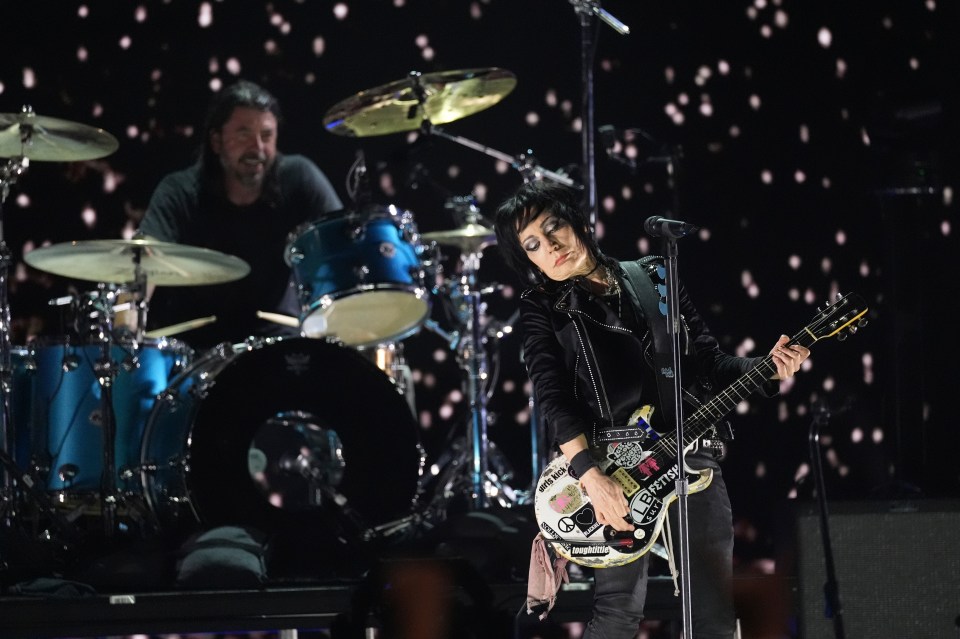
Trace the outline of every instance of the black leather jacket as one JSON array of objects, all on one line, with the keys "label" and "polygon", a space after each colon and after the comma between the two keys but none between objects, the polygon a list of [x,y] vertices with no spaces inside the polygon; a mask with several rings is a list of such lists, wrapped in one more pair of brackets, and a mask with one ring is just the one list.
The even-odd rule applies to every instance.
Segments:
[{"label": "black leather jacket", "polygon": [[[640,309],[634,307],[643,335],[638,335],[620,320],[616,310],[587,290],[578,279],[559,283],[553,289],[542,286],[526,290],[521,296],[520,309],[524,358],[540,410],[549,428],[554,444],[565,443],[584,433],[591,445],[597,429],[622,427],[635,409],[644,404],[659,405],[653,368],[652,342]],[[721,390],[753,367],[760,358],[742,358],[723,353],[681,285],[680,306],[683,328],[681,336],[682,364],[682,381],[686,389],[695,381],[707,393]],[[621,268],[614,266],[621,289],[620,304],[631,304]],[[663,424],[654,419],[654,427],[663,430]]]}]

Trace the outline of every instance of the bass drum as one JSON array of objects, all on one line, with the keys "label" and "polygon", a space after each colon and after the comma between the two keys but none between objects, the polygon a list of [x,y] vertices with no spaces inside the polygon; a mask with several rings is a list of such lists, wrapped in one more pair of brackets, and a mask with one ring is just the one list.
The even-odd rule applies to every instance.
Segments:
[{"label": "bass drum", "polygon": [[415,418],[391,379],[356,351],[325,340],[268,338],[212,349],[176,378],[157,399],[145,430],[141,463],[143,494],[161,532],[187,532],[200,526],[247,525],[269,534],[298,532],[313,544],[321,544],[328,532],[343,537],[344,522],[355,534],[411,514],[423,461]]}]

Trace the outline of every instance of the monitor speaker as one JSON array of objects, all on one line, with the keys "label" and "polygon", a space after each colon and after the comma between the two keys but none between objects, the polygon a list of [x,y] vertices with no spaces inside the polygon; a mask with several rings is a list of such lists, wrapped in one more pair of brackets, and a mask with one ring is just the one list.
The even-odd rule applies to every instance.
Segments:
[{"label": "monitor speaker", "polygon": [[[829,529],[846,637],[903,637],[960,638],[960,501],[919,500],[907,502],[838,502],[829,504]],[[826,574],[818,505],[813,503],[798,505],[796,523],[796,566],[799,636],[804,639],[834,638],[834,621],[826,616],[824,589]]]}]

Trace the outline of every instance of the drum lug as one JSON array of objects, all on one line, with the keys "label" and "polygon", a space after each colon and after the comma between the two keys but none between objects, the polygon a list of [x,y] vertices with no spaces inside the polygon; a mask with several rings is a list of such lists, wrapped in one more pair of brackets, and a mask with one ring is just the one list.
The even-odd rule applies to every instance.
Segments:
[{"label": "drum lug", "polygon": [[360,284],[366,283],[367,276],[370,274],[370,268],[366,265],[360,265],[356,267],[355,266],[354,271],[355,275]]},{"label": "drum lug", "polygon": [[192,397],[198,400],[203,400],[208,396],[210,388],[212,388],[215,382],[211,381],[200,381],[192,387],[189,391]]},{"label": "drum lug", "polygon": [[140,362],[139,358],[135,355],[130,354],[123,359],[121,363],[121,369],[125,372],[132,372],[132,371],[140,368]]},{"label": "drum lug", "polygon": [[366,229],[364,225],[355,225],[353,226],[345,226],[343,231],[345,236],[352,241],[362,241],[364,238]]},{"label": "drum lug", "polygon": [[137,468],[140,473],[154,473],[160,468],[155,462],[151,461],[147,461],[140,464]]},{"label": "drum lug", "polygon": [[69,372],[75,370],[79,367],[79,358],[75,355],[65,355],[61,363],[61,367],[64,372]]},{"label": "drum lug", "polygon": [[288,251],[287,255],[288,263],[293,266],[300,264],[303,260],[305,256],[302,250],[297,247],[291,247]]},{"label": "drum lug", "polygon": [[174,389],[167,389],[158,394],[156,401],[164,404],[171,411],[175,410],[178,398],[178,391]]}]

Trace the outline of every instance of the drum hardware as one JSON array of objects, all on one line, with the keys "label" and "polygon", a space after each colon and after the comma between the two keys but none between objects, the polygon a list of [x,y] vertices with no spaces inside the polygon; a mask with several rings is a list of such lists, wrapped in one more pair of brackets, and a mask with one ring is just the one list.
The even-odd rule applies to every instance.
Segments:
[{"label": "drum hardware", "polygon": [[464,118],[497,104],[516,87],[516,78],[512,71],[491,67],[423,74],[412,70],[406,78],[360,92],[336,104],[327,111],[323,119],[325,128],[331,133],[354,137],[376,136],[402,132],[419,131],[424,136],[432,135],[457,143],[505,162],[520,172],[526,180],[547,178],[574,188],[582,188],[564,174],[546,169],[538,164],[530,154],[512,156],[465,138],[449,134],[436,126]]},{"label": "drum hardware", "polygon": [[[136,412],[139,402],[132,414],[124,415],[124,440],[117,441],[118,418],[114,411],[115,387],[120,374],[130,374],[139,369],[144,355],[139,347],[146,342],[147,296],[148,284],[160,286],[189,286],[229,282],[245,276],[250,270],[244,260],[208,249],[140,238],[129,240],[100,240],[64,243],[33,250],[24,260],[35,268],[61,276],[98,282],[98,290],[78,305],[76,330],[82,335],[88,333],[99,354],[91,366],[99,394],[99,413],[90,417],[90,424],[99,428],[102,439],[101,477],[96,490],[100,497],[104,531],[108,539],[112,539],[117,531],[117,511],[126,498],[118,483],[134,476],[116,469],[118,443],[128,450],[126,438],[133,437],[138,453],[140,442]],[[136,339],[119,344],[115,338],[114,319],[116,311],[137,310]],[[96,467],[96,462],[88,459],[85,467],[79,465],[71,472],[55,475],[53,483],[68,492],[80,489],[73,480],[84,479],[87,471]],[[78,418],[74,414],[64,420],[68,425],[59,439],[58,456],[63,452],[62,445],[83,435],[71,431]],[[67,348],[60,366],[65,370],[76,370],[70,358],[78,356]],[[207,322],[208,318],[179,325],[183,331]],[[162,371],[152,365],[150,375],[166,375],[172,369],[168,366]],[[131,295],[132,302],[120,302],[121,294]],[[130,502],[128,511],[135,512],[137,504]],[[115,346],[120,346],[122,353],[115,353]],[[129,389],[135,395],[143,389]]]},{"label": "drum hardware", "polygon": [[[429,311],[429,303],[420,256],[423,251],[412,213],[394,207],[370,204],[358,211],[301,225],[290,234],[284,256],[297,280],[302,311],[299,320],[300,333],[308,337],[334,337],[347,346],[362,347],[400,340],[416,332]],[[284,321],[276,317],[264,317],[272,321]]]},{"label": "drum hardware", "polygon": [[336,104],[327,111],[323,119],[324,126],[331,133],[353,137],[375,136],[417,130],[424,119],[442,124],[454,121],[491,107],[508,95],[516,85],[516,77],[509,71],[497,68],[477,68],[424,74],[413,71],[404,79],[358,93]]},{"label": "drum hardware", "polygon": [[209,249],[187,245],[141,238],[128,240],[122,239],[77,241],[61,243],[35,249],[25,256],[26,263],[35,268],[60,276],[95,282],[111,282],[134,286],[140,273],[152,286],[198,286],[225,283],[246,277],[250,270],[249,264],[239,258]]},{"label": "drum hardware", "polygon": [[489,453],[492,445],[487,436],[488,417],[486,406],[488,397],[487,388],[489,381],[486,347],[490,336],[485,329],[485,305],[482,301],[482,294],[494,290],[479,284],[478,277],[483,248],[496,243],[494,231],[483,219],[474,199],[468,196],[449,199],[446,207],[461,225],[458,229],[422,234],[423,239],[461,249],[455,284],[437,287],[456,305],[457,328],[453,331],[446,331],[430,320],[425,326],[445,339],[457,355],[457,362],[464,374],[464,390],[470,406],[470,419],[467,429],[466,439],[468,446],[456,451],[444,476],[439,478],[431,508],[435,515],[442,516],[448,501],[461,487],[464,473],[469,487],[470,508],[484,509],[491,505],[491,500],[500,500],[512,492],[495,472],[491,472]]},{"label": "drum hardware", "polygon": [[[174,533],[191,527],[243,523],[269,533],[300,534],[316,548],[343,526],[364,541],[380,536],[378,529],[409,517],[415,498],[423,460],[415,420],[389,379],[358,351],[324,339],[254,339],[227,347],[211,349],[173,379],[152,408],[144,435],[139,468],[143,498],[156,528]],[[208,387],[204,395],[193,392],[200,384]]]},{"label": "drum hardware", "polygon": [[562,172],[549,170],[538,164],[536,159],[529,150],[525,153],[512,156],[464,137],[450,134],[425,119],[420,129],[422,134],[435,136],[464,146],[504,162],[509,166],[519,172],[525,181],[532,181],[545,178],[572,188],[582,190],[582,186]]},{"label": "drum hardware", "polygon": [[0,487],[0,526],[12,528],[18,515],[21,498],[28,497],[42,510],[49,515],[57,528],[66,534],[66,525],[45,498],[36,489],[36,482],[29,472],[21,472],[11,454],[16,445],[16,427],[11,418],[10,396],[12,392],[12,379],[10,334],[11,318],[8,293],[8,276],[13,260],[3,232],[3,208],[10,190],[32,161],[79,161],[99,158],[111,154],[118,146],[117,139],[101,129],[59,119],[38,116],[28,104],[18,113],[0,114],[0,157],[8,158],[0,167],[0,405],[0,473],[2,480]]}]

